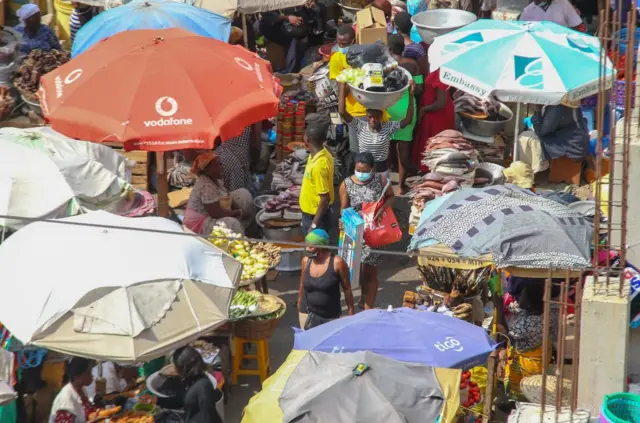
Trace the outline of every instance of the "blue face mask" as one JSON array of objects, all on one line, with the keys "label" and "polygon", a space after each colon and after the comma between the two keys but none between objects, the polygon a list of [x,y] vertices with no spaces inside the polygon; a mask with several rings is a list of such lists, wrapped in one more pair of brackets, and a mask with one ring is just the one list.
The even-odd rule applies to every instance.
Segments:
[{"label": "blue face mask", "polygon": [[368,181],[372,177],[372,173],[371,172],[367,172],[369,173],[355,171],[355,175],[356,177],[359,181],[364,182]]},{"label": "blue face mask", "polygon": [[344,47],[342,48],[338,47],[337,49],[337,53],[338,52],[345,54],[348,52],[349,47]]}]

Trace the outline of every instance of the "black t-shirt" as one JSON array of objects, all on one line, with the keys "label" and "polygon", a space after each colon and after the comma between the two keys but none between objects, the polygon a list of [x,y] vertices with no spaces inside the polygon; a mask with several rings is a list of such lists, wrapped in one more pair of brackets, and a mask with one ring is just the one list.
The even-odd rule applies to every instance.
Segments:
[{"label": "black t-shirt", "polygon": [[219,390],[215,390],[209,378],[205,375],[201,375],[188,389],[185,395],[184,401],[185,423],[222,423],[222,419],[218,414],[215,408],[216,402],[223,396]]}]

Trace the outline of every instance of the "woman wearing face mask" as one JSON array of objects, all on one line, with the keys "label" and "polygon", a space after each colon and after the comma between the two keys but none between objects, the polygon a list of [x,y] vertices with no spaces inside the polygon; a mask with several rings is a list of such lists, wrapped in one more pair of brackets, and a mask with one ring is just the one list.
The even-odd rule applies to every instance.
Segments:
[{"label": "woman wearing face mask", "polygon": [[[351,207],[358,212],[362,213],[362,205],[366,202],[376,202],[384,194],[383,199],[384,203],[375,217],[376,221],[385,209],[390,206],[394,198],[393,188],[384,175],[373,171],[375,161],[371,153],[366,152],[356,155],[355,173],[344,180],[340,187],[341,210]],[[362,289],[362,297],[358,306],[365,309],[370,309],[374,307],[378,286],[378,275],[377,268],[380,258],[380,254],[372,253],[370,248],[364,243],[362,255],[362,267],[360,277],[360,282]]]},{"label": "woman wearing face mask", "polygon": [[300,327],[306,330],[339,318],[342,312],[340,300],[340,289],[341,285],[344,292],[348,315],[354,315],[354,304],[350,284],[350,274],[348,266],[344,260],[325,247],[329,245],[329,236],[324,229],[314,229],[305,236],[305,242],[308,246],[306,250],[309,256],[303,258],[301,266],[303,270],[301,274],[299,290],[298,304]]}]

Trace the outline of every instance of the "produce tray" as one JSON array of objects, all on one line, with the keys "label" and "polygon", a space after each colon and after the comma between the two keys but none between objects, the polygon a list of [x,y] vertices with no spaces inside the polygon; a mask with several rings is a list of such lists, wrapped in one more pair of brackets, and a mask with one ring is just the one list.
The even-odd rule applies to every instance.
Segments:
[{"label": "produce tray", "polygon": [[252,279],[248,280],[241,280],[238,285],[238,287],[243,287],[248,286],[254,284],[258,282],[264,277],[265,277],[268,271],[268,270],[262,274]]},{"label": "produce tray", "polygon": [[261,309],[260,298],[267,298],[270,304],[277,303],[282,307],[282,301],[277,297],[273,295],[267,294],[262,294],[257,291],[251,291],[256,292],[255,296],[259,296],[257,307],[252,313],[236,318],[229,318],[228,321],[231,322],[235,322],[247,319],[254,319],[260,317],[277,312],[280,308],[270,310],[262,308]]}]

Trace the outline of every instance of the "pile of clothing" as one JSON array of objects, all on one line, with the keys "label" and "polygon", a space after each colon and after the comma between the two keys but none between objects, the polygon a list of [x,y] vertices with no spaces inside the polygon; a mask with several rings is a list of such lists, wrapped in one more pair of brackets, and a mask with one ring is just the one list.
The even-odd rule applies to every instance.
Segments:
[{"label": "pile of clothing", "polygon": [[270,200],[266,203],[264,211],[259,217],[260,222],[264,224],[266,221],[273,220],[300,221],[302,220],[302,213],[299,205],[300,185],[293,185]]},{"label": "pile of clothing", "polygon": [[271,185],[272,190],[277,190],[286,189],[294,185],[301,185],[304,175],[304,171],[308,156],[309,153],[305,150],[301,149],[297,149],[290,154],[287,158],[277,165],[273,173],[273,179]]},{"label": "pile of clothing", "polygon": [[430,139],[427,145],[422,163],[432,171],[443,176],[454,176],[460,185],[469,187],[473,186],[478,159],[478,152],[470,142],[466,140],[460,132],[453,130],[445,130]]},{"label": "pile of clothing", "polygon": [[475,182],[475,174],[478,162],[478,153],[473,144],[465,139],[460,132],[453,130],[445,130],[430,139],[425,150],[423,162],[432,171],[413,184],[409,194],[412,204],[409,220],[410,227],[417,227],[426,203],[449,192],[454,191],[461,187],[471,187]]}]

